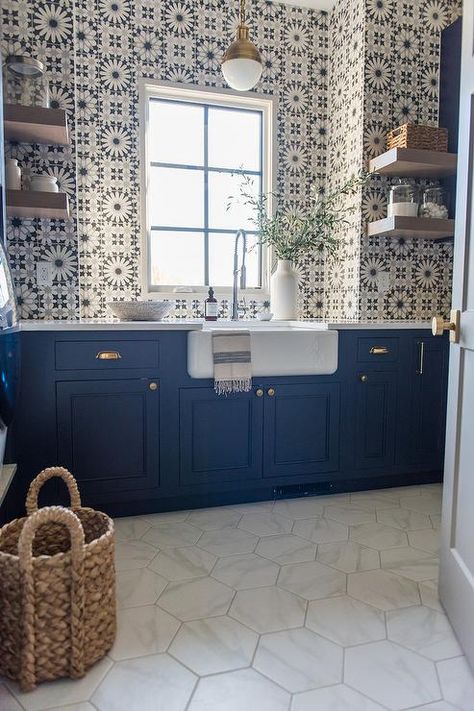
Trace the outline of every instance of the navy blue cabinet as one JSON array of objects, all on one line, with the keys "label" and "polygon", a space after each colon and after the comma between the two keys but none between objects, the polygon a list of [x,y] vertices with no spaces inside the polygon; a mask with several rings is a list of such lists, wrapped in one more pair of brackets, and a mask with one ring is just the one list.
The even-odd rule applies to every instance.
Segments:
[{"label": "navy blue cabinet", "polygon": [[394,461],[395,439],[395,429],[397,414],[397,372],[386,370],[377,370],[367,369],[358,372],[356,380],[356,398],[354,415],[355,425],[355,465],[357,469],[390,468]]},{"label": "navy blue cabinet", "polygon": [[317,475],[337,470],[339,466],[340,410],[340,386],[336,383],[319,384],[309,383],[300,384],[279,384],[266,389],[264,420],[264,477],[296,476],[311,474]]},{"label": "navy blue cabinet", "polygon": [[[186,371],[186,332],[120,331],[20,333],[23,356],[20,402],[11,433],[19,470],[8,507],[9,517],[20,514],[29,482],[43,467],[57,464],[69,467],[78,479],[85,505],[97,506],[112,513],[127,514],[267,498],[303,492],[323,492],[441,480],[443,460],[448,354],[447,338],[433,338],[427,330],[346,330],[339,332],[339,367],[335,374],[325,376],[261,378],[255,381],[251,392],[217,397],[210,380],[191,380]],[[120,354],[114,359],[97,357],[103,352]]]},{"label": "navy blue cabinet", "polygon": [[66,381],[56,383],[58,441],[58,462],[72,470],[79,483],[81,491],[87,496],[102,496],[109,489],[109,498],[119,491],[157,487],[159,483],[159,449],[160,445],[159,428],[160,407],[159,382],[147,379],[112,379],[106,380]]},{"label": "navy blue cabinet", "polygon": [[223,397],[216,394],[213,388],[186,388],[180,390],[180,484],[189,485],[225,482],[260,478],[262,469],[262,434],[263,400],[257,396],[255,390]]},{"label": "navy blue cabinet", "polygon": [[397,461],[402,464],[415,465],[426,470],[440,468],[444,454],[446,402],[446,389],[448,365],[448,351],[444,340],[430,337],[417,336],[411,339],[409,346],[409,366],[406,379],[406,386],[402,390],[400,401],[403,414],[399,422],[397,441]]}]

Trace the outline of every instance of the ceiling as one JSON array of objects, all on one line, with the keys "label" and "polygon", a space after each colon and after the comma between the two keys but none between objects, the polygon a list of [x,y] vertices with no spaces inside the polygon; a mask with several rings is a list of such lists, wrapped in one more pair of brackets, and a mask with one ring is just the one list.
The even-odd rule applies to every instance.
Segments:
[{"label": "ceiling", "polygon": [[284,2],[285,4],[298,6],[303,7],[311,8],[317,10],[330,10],[334,5],[336,0],[276,0],[279,2]]}]

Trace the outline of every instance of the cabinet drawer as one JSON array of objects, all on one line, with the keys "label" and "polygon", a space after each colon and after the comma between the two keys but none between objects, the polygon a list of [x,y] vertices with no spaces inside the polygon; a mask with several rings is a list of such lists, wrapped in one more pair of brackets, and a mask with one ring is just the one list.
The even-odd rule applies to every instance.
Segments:
[{"label": "cabinet drawer", "polygon": [[399,353],[399,339],[395,337],[363,337],[358,338],[357,351],[357,358],[358,362],[373,362],[378,364],[386,362],[394,363],[398,361]]},{"label": "cabinet drawer", "polygon": [[73,341],[57,341],[55,345],[55,358],[56,370],[107,370],[130,369],[150,369],[159,367],[159,343],[154,341],[135,340],[131,341],[119,340]]}]

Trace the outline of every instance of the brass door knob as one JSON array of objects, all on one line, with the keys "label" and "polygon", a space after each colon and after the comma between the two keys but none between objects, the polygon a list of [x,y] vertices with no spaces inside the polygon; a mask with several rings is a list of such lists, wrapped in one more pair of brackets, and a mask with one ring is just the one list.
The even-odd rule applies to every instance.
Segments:
[{"label": "brass door knob", "polygon": [[267,394],[269,397],[273,397],[275,394],[275,390],[274,388],[270,388],[267,390]]},{"label": "brass door knob", "polygon": [[154,382],[150,382],[149,384],[149,388],[151,391],[155,391],[159,388],[158,383]]},{"label": "brass door knob", "polygon": [[365,374],[359,376],[361,377],[359,378],[362,383],[364,383],[368,382],[368,376]]},{"label": "brass door knob", "polygon": [[450,321],[445,321],[442,316],[435,316],[432,320],[432,332],[434,336],[441,336],[445,330],[449,331],[449,340],[454,343],[459,343],[460,319],[460,310],[451,310],[450,317]]},{"label": "brass door knob", "polygon": [[257,388],[255,392],[256,396],[260,398],[264,395],[264,390],[261,388]]}]

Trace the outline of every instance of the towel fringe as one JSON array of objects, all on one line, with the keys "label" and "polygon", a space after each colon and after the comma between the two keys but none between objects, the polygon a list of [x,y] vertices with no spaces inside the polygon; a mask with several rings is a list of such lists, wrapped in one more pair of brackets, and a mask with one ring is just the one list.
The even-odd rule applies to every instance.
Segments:
[{"label": "towel fringe", "polygon": [[217,395],[228,395],[233,393],[248,392],[251,390],[252,384],[252,378],[242,378],[240,379],[224,380],[214,381],[214,389]]}]

